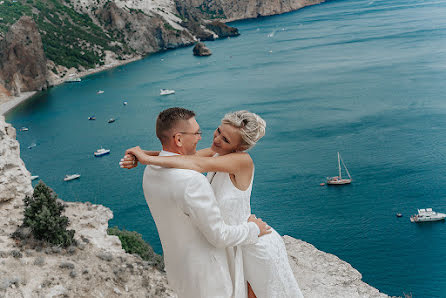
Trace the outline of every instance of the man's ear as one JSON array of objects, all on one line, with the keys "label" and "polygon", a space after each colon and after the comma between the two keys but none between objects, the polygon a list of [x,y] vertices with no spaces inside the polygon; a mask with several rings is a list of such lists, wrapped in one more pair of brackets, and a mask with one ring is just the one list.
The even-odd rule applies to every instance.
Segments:
[{"label": "man's ear", "polygon": [[178,133],[174,135],[174,142],[177,147],[182,147],[182,137],[180,133]]}]

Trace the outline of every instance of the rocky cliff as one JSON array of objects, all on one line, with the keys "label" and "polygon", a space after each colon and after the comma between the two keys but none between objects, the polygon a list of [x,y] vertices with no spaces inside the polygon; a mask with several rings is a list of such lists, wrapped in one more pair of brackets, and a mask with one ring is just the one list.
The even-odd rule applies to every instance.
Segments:
[{"label": "rocky cliff", "polygon": [[46,57],[44,53],[41,37],[35,22],[29,16],[23,16],[13,25],[10,28],[4,39],[0,41],[0,97],[10,95],[18,95],[22,92],[42,90],[47,87],[47,76]]},{"label": "rocky cliff", "polygon": [[[65,215],[70,219],[69,229],[74,229],[78,245],[64,249],[56,247],[31,249],[19,246],[10,236],[22,222],[24,196],[32,192],[30,175],[20,157],[19,145],[15,138],[15,129],[4,121],[4,117],[0,116],[0,297],[177,297],[168,286],[165,273],[161,272],[137,256],[128,254],[123,251],[118,237],[107,235],[108,222],[113,216],[112,212],[106,207],[89,203],[66,203]],[[293,271],[305,297],[388,297],[376,289],[363,282],[361,274],[350,265],[331,254],[324,253],[306,242],[285,236],[284,239]]]},{"label": "rocky cliff", "polygon": [[158,51],[191,45],[198,41],[239,35],[237,29],[226,25],[222,22],[283,13],[325,1],[323,0],[149,0],[63,0],[43,1],[31,0],[24,2],[5,0],[0,3],[0,103],[27,91],[39,91],[50,85],[61,83],[71,74],[85,75],[95,71],[91,69],[112,67]]},{"label": "rocky cliff", "polygon": [[[225,21],[231,21],[243,19],[254,18],[279,14],[297,10],[304,7],[321,3],[326,0],[247,0],[243,1],[237,0],[213,0],[209,1],[197,0],[175,0],[177,7],[180,7],[185,10],[190,14],[199,15],[205,19],[211,19],[215,18],[222,19]],[[181,12],[181,9],[176,9]]]}]

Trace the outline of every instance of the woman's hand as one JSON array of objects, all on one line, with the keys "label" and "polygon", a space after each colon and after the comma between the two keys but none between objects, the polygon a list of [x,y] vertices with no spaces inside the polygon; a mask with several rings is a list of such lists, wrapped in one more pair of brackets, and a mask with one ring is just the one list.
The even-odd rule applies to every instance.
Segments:
[{"label": "woman's hand", "polygon": [[119,164],[121,168],[131,169],[138,166],[138,161],[134,155],[127,154],[126,153],[122,159],[121,159]]}]

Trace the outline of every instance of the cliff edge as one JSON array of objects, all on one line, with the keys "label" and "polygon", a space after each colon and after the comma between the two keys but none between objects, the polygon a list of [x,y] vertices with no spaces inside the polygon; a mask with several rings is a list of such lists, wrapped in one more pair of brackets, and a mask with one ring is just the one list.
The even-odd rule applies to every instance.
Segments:
[{"label": "cliff edge", "polygon": [[[118,238],[107,234],[108,222],[113,216],[111,210],[101,205],[94,205],[90,203],[66,203],[65,214],[69,219],[71,225],[67,228],[76,230],[75,236],[78,245],[63,249],[56,247],[29,249],[20,246],[10,236],[22,222],[23,214],[23,198],[32,193],[30,175],[20,157],[20,147],[16,139],[15,129],[0,115],[0,297],[157,297],[178,297],[168,286],[166,275],[138,256],[125,253]],[[389,297],[361,280],[362,275],[349,264],[330,254],[320,251],[310,244],[284,235],[290,263],[296,278],[305,297]]]}]

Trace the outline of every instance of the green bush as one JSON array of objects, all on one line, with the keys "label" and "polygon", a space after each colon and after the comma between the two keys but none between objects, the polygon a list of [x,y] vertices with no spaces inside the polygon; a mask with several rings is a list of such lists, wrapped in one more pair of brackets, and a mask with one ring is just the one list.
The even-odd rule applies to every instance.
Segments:
[{"label": "green bush", "polygon": [[164,270],[164,265],[163,256],[159,255],[154,252],[151,246],[142,239],[142,235],[136,232],[132,231],[121,230],[117,227],[113,227],[108,229],[108,234],[118,236],[121,242],[123,248],[127,253],[139,255],[143,260],[147,261],[160,270]]},{"label": "green bush", "polygon": [[42,240],[51,244],[66,247],[75,243],[73,238],[75,231],[66,229],[69,222],[67,217],[62,215],[64,208],[63,204],[57,201],[57,196],[53,190],[40,181],[34,189],[33,197],[28,196],[24,199],[25,207],[23,226],[31,228],[31,232],[35,239]]}]

